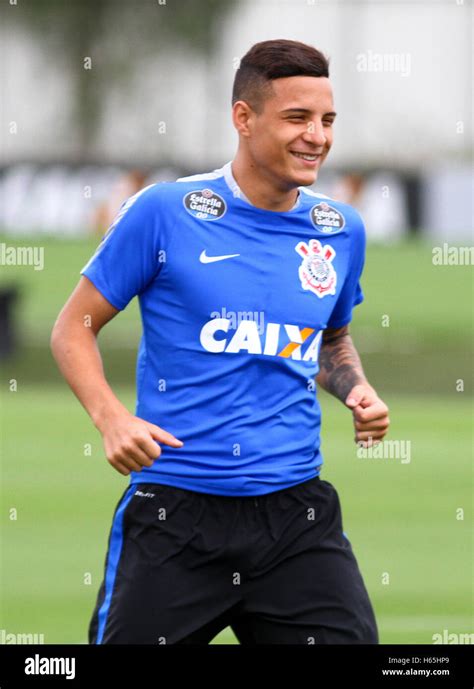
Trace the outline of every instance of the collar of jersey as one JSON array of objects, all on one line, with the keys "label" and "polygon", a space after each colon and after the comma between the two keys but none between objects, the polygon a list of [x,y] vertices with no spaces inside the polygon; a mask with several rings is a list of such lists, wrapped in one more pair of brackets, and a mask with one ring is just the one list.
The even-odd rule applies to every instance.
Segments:
[{"label": "collar of jersey", "polygon": [[301,201],[301,191],[298,191],[298,197],[293,207],[287,211],[270,211],[266,209],[259,208],[251,203],[240,188],[233,175],[231,165],[232,161],[228,161],[222,168],[223,175],[226,183],[235,198],[238,198],[251,206],[257,210],[265,212],[277,212],[282,213],[293,212],[299,208]]}]

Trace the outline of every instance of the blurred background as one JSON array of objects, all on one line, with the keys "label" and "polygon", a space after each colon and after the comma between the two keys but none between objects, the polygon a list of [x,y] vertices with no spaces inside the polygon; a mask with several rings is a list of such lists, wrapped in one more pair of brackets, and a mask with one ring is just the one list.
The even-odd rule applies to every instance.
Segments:
[{"label": "blurred background", "polygon": [[[11,0],[2,4],[2,53],[0,202],[0,303],[2,546],[0,633],[42,635],[45,643],[86,643],[87,627],[101,579],[112,513],[127,481],[107,465],[99,434],[60,376],[48,348],[54,321],[123,200],[148,184],[215,169],[233,158],[238,140],[229,117],[232,82],[240,59],[254,42],[280,37],[311,43],[329,56],[337,115],[334,146],[314,189],[354,205],[363,214],[369,239],[363,282],[365,302],[355,310],[351,331],[369,379],[391,410],[391,438],[411,443],[411,461],[357,458],[350,414],[322,390],[324,477],[335,485],[341,497],[344,522],[376,610],[382,643],[433,643],[434,635],[472,633],[472,379],[473,363],[472,8],[468,0],[406,2],[351,0],[132,0]],[[121,400],[134,410],[135,355],[141,329],[136,300],[99,335],[107,376]],[[228,628],[213,643],[237,643]]]}]

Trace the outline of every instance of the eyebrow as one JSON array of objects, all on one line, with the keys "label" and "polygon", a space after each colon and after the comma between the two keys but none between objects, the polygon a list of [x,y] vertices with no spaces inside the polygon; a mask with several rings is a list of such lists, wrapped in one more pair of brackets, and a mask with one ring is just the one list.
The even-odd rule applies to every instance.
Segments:
[{"label": "eyebrow", "polygon": [[[295,112],[303,113],[307,114],[311,114],[313,112],[309,109],[301,108],[289,108],[279,112],[283,113],[282,114],[286,113]],[[334,117],[338,114],[335,112],[327,112],[329,113],[324,113],[323,117],[331,116]]]}]

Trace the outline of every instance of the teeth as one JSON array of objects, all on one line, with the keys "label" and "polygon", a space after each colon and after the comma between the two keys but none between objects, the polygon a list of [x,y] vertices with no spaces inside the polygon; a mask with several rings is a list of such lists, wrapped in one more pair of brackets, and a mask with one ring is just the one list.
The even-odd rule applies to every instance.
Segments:
[{"label": "teeth", "polygon": [[296,155],[296,156],[304,159],[310,161],[314,161],[318,158],[317,157],[316,155],[303,154],[295,152],[294,151],[294,155]]}]

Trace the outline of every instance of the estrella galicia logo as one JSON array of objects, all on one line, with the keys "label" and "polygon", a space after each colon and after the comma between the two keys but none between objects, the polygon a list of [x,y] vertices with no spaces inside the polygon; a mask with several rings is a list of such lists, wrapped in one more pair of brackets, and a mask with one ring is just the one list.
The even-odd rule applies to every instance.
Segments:
[{"label": "estrella galicia logo", "polygon": [[206,221],[219,219],[224,215],[227,209],[226,204],[223,198],[211,190],[206,188],[206,189],[190,192],[183,197],[183,202],[186,209],[192,216]]},{"label": "estrella galicia logo", "polygon": [[325,202],[321,202],[311,208],[310,215],[313,224],[317,230],[325,234],[334,234],[342,230],[345,225],[345,218],[340,212]]}]

